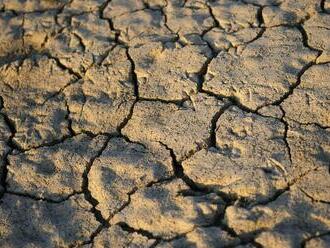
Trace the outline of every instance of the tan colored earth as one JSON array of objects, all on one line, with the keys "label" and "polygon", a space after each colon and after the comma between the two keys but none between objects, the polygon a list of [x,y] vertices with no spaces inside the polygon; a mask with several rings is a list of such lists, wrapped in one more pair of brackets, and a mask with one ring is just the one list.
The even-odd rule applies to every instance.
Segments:
[{"label": "tan colored earth", "polygon": [[0,0],[0,247],[7,248],[146,248],[219,248],[223,247],[252,248],[330,248],[330,0]]}]

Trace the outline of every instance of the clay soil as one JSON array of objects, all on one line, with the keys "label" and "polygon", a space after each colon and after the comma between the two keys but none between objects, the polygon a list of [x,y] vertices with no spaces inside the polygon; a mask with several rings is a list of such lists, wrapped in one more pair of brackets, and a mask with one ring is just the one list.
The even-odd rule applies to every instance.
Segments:
[{"label": "clay soil", "polygon": [[241,248],[329,248],[330,242],[330,0],[35,0],[0,0],[0,247],[7,248],[81,247],[86,248],[142,248],[146,247],[167,248],[195,247],[200,248],[236,247]]}]

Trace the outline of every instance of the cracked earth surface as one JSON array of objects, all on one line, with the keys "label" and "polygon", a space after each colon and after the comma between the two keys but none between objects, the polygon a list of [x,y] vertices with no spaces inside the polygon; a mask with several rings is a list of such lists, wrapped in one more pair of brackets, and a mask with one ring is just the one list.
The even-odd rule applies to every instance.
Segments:
[{"label": "cracked earth surface", "polygon": [[326,0],[34,0],[0,0],[0,185],[0,247],[72,247],[92,248],[115,247],[155,247],[160,248],[181,247],[296,248],[330,248],[330,1]]}]

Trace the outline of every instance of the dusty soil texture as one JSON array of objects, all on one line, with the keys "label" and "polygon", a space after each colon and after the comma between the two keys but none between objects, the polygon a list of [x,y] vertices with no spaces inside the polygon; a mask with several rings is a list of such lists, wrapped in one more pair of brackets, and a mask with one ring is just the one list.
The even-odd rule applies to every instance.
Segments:
[{"label": "dusty soil texture", "polygon": [[330,0],[0,0],[0,248],[80,247],[85,248],[180,248],[184,247],[211,248],[231,247],[244,248],[330,248]]}]

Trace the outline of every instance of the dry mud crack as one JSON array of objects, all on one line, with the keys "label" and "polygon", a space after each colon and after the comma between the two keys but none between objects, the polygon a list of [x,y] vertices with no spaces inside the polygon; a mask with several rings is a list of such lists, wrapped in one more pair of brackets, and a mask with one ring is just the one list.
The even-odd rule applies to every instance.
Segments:
[{"label": "dry mud crack", "polygon": [[155,247],[159,248],[182,247],[214,248],[223,247],[256,248],[330,248],[330,0],[48,0],[0,0],[0,247],[71,247],[95,248],[112,247]]}]

